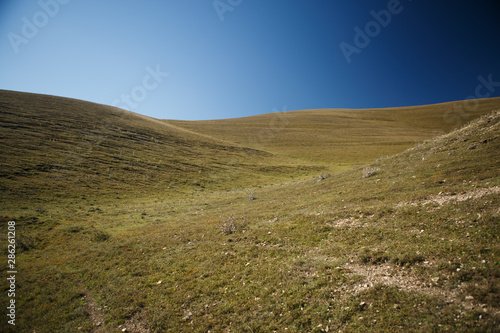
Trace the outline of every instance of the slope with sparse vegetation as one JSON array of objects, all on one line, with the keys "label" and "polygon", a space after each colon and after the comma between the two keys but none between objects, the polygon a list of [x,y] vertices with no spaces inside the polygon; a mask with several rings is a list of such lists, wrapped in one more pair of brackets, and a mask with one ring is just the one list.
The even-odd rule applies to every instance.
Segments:
[{"label": "slope with sparse vegetation", "polygon": [[[56,332],[336,332],[375,331],[429,332],[429,331],[476,332],[500,330],[500,112],[491,112],[458,130],[423,141],[390,157],[334,174],[294,161],[290,169],[269,169],[276,173],[251,183],[258,172],[265,172],[248,162],[245,147],[172,127],[154,133],[175,133],[175,142],[188,152],[200,154],[199,159],[205,161],[204,150],[190,150],[197,142],[214,155],[218,149],[238,158],[239,164],[220,166],[239,176],[239,187],[222,178],[220,187],[202,190],[191,184],[177,184],[177,194],[155,187],[153,183],[121,180],[112,192],[96,189],[93,196],[62,180],[55,184],[42,182],[54,178],[57,169],[24,175],[23,165],[29,165],[28,147],[34,147],[12,135],[2,137],[3,143],[16,147],[22,163],[13,165],[11,174],[5,166],[0,181],[4,189],[27,186],[31,176],[40,192],[27,192],[14,198],[2,197],[2,221],[16,220],[18,286],[16,327],[18,331]],[[123,144],[123,159],[135,151],[127,145],[140,144],[139,136],[151,122],[117,123],[116,136],[126,129],[135,133],[138,143],[130,138],[111,140],[105,135],[101,142],[104,147],[91,146],[95,154],[82,155],[98,164],[98,157],[112,168],[120,168],[119,150],[105,150],[106,143]],[[71,131],[78,131],[69,119],[64,130],[44,153],[50,155],[49,165],[63,165],[57,153],[79,144],[62,136],[72,137]],[[264,151],[254,152],[268,159],[256,159],[265,166],[287,165],[290,160]],[[316,177],[292,179],[279,174],[303,168],[303,174],[316,172]],[[74,172],[73,175],[93,174],[76,163],[59,173]],[[104,189],[116,184],[94,173]],[[5,258],[7,245],[4,226],[0,243]],[[7,282],[4,279],[0,301],[6,305]],[[34,150],[33,164],[44,160],[42,154]],[[69,193],[63,196],[50,196],[40,184],[57,193]],[[17,128],[30,128],[33,121],[21,122]],[[59,106],[55,97],[53,105],[33,119]],[[0,321],[0,330],[9,331],[6,320]],[[200,170],[185,172],[191,178]],[[94,126],[89,117],[83,126]],[[196,156],[190,157],[190,163],[197,164]],[[177,162],[187,157],[179,153]]]}]

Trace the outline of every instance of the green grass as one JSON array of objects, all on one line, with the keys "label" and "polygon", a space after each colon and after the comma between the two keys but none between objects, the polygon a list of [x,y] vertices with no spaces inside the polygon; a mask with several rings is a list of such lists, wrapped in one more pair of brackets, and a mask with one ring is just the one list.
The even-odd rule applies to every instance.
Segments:
[{"label": "green grass", "polygon": [[[204,165],[215,181],[199,185],[188,182],[169,189],[150,182],[126,179],[132,174],[123,169],[119,184],[95,173],[99,188],[91,183],[88,192],[64,178],[55,184],[43,182],[66,170],[37,171],[29,175],[36,189],[18,196],[17,191],[29,185],[21,171],[30,157],[22,154],[29,145],[18,137],[2,136],[3,142],[18,147],[22,163],[0,180],[6,190],[12,184],[18,186],[2,199],[2,221],[16,220],[18,297],[17,330],[44,332],[121,332],[125,326],[129,332],[350,332],[363,331],[452,332],[497,331],[500,327],[499,205],[499,126],[500,115],[496,113],[478,120],[458,131],[418,144],[393,156],[320,177],[328,168],[260,150],[255,153],[262,157],[248,162],[244,147],[178,130],[170,139],[180,145],[192,164]],[[101,157],[112,167],[121,168],[120,162],[112,163],[113,152],[95,146],[87,158],[94,163]],[[134,140],[110,139],[107,135],[102,142],[130,147],[126,154],[141,150]],[[199,170],[176,174],[161,173],[151,176],[174,182],[179,175],[193,179]],[[56,145],[44,148],[51,157],[50,165],[58,165]],[[76,163],[68,173],[84,176],[90,171]],[[117,124],[117,132],[124,126],[148,128],[152,124],[138,122]],[[7,282],[2,280],[0,302],[6,304]],[[365,168],[379,169],[378,173],[368,177],[363,176]],[[150,150],[156,154],[169,147],[151,145]],[[225,164],[228,155],[240,159],[235,165]],[[6,237],[1,237],[0,247],[6,258]],[[35,153],[34,164],[43,161],[42,153]],[[10,331],[4,319],[0,324],[0,331]],[[188,159],[180,152],[173,164]],[[193,148],[198,140],[203,143],[204,149]],[[228,233],[224,226],[229,220],[233,226]],[[69,139],[68,148],[77,143]]]}]

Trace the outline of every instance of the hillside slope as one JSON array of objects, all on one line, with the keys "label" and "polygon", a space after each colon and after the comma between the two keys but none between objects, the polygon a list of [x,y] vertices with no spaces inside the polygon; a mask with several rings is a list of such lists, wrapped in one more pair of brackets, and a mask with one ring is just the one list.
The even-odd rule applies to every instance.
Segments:
[{"label": "hillside slope", "polygon": [[205,121],[181,121],[165,120],[167,123],[253,148],[303,159],[336,165],[353,165],[371,162],[377,158],[394,154],[402,151],[421,141],[449,132],[478,117],[500,107],[500,98],[491,98],[469,101],[463,101],[421,106],[396,108],[355,110],[339,109],[327,109],[281,112],[242,118]]},{"label": "hillside slope", "polygon": [[[200,195],[161,197],[142,183],[135,185],[145,191],[129,198],[90,201],[78,197],[72,198],[62,207],[51,202],[41,202],[28,206],[14,205],[1,207],[2,219],[16,221],[18,305],[17,329],[22,331],[143,332],[386,332],[494,332],[500,329],[500,210],[500,112],[496,110],[453,132],[418,144],[396,155],[334,175],[283,184],[230,191],[207,191]],[[7,249],[6,227],[1,229],[0,248]],[[1,293],[0,302],[7,305],[7,293]],[[8,332],[6,321],[0,321],[0,330]],[[9,282],[3,279],[0,288],[7,291]]]},{"label": "hillside slope", "polygon": [[8,91],[0,91],[0,142],[1,150],[0,173],[0,190],[3,199],[36,197],[42,192],[60,196],[77,195],[84,193],[102,192],[119,193],[149,190],[162,191],[168,188],[235,188],[243,184],[275,181],[268,178],[286,174],[297,174],[297,164],[292,161],[276,157],[269,153],[228,143],[199,134],[144,116],[112,107],[66,98]]}]

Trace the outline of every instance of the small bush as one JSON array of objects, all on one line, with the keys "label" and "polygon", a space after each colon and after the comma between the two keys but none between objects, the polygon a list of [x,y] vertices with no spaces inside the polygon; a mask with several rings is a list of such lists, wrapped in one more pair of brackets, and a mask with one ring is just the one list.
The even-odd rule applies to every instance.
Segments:
[{"label": "small bush", "polygon": [[229,215],[227,219],[223,219],[223,221],[221,227],[223,234],[228,235],[235,233],[237,230],[237,225],[235,217],[233,215]]},{"label": "small bush", "polygon": [[378,250],[372,250],[364,248],[362,249],[361,249],[358,255],[361,262],[361,263],[366,264],[373,264],[375,265],[384,263],[388,261],[389,261],[389,256],[384,252],[386,251]]},{"label": "small bush", "polygon": [[395,264],[401,266],[409,266],[424,262],[425,258],[421,255],[417,254],[406,253],[408,254],[401,254],[395,257],[393,257],[391,261]]},{"label": "small bush", "polygon": [[253,192],[249,194],[247,198],[249,201],[252,201],[257,199],[257,195]]},{"label": "small bush", "polygon": [[92,241],[98,242],[102,242],[107,240],[110,238],[110,234],[109,234],[104,231],[96,229],[93,226],[93,234]]},{"label": "small bush", "polygon": [[322,172],[319,176],[318,182],[319,181],[321,181],[326,179],[330,177],[332,175],[329,173],[324,173]]},{"label": "small bush", "polygon": [[368,167],[363,169],[363,178],[368,178],[377,174],[380,172],[380,168],[379,168]]}]

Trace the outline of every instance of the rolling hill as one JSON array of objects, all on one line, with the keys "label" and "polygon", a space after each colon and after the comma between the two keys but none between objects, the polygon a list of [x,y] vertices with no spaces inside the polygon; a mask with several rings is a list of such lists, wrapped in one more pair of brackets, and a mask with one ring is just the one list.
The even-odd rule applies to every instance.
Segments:
[{"label": "rolling hill", "polygon": [[251,184],[268,183],[272,178],[303,174],[319,168],[308,163],[301,163],[265,152],[222,141],[199,134],[144,116],[112,107],[71,99],[7,91],[0,91],[0,139],[2,159],[0,166],[1,188],[3,199],[24,197],[29,198],[41,192],[48,194],[51,201],[55,195],[68,196],[108,192],[113,193],[132,193],[146,189],[164,192],[168,189],[206,189],[234,188],[248,184],[251,177]]},{"label": "rolling hill", "polygon": [[[388,110],[349,111],[300,111],[278,115],[290,118],[289,127],[268,124],[276,115],[208,122],[160,121],[107,106],[49,96],[0,91],[2,157],[0,171],[2,191],[0,249],[6,259],[8,254],[7,221],[16,221],[16,328],[8,324],[5,305],[0,323],[1,332],[339,332],[433,332],[491,332],[500,330],[500,173],[500,114],[496,99],[478,100],[478,113],[467,119],[455,116],[446,128],[443,105],[403,109],[401,118]],[[313,143],[326,139],[328,131],[343,134],[311,148],[309,153],[300,145],[305,135]],[[0,304],[8,304],[9,281],[0,281]],[[342,139],[350,149],[361,148],[361,158],[332,143]],[[250,142],[249,135],[264,131],[273,139]],[[363,142],[363,133],[377,133],[372,137],[373,145]],[[437,129],[446,133],[432,138]],[[221,129],[231,122],[236,128]],[[332,114],[340,115],[338,120],[328,118]],[[319,139],[313,139],[315,125]],[[369,159],[371,163],[355,165]]]},{"label": "rolling hill", "polygon": [[169,120],[165,122],[203,134],[237,143],[246,146],[292,157],[304,159],[318,163],[326,163],[331,166],[349,166],[371,162],[380,157],[398,153],[422,141],[448,132],[492,110],[500,107],[500,98],[479,99],[472,102],[461,101],[421,106],[395,108],[354,110],[342,109],[329,109],[280,112],[242,118],[205,121],[177,121]]}]

